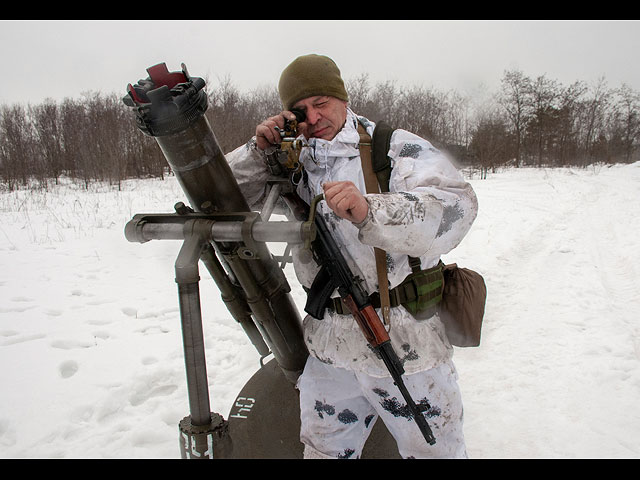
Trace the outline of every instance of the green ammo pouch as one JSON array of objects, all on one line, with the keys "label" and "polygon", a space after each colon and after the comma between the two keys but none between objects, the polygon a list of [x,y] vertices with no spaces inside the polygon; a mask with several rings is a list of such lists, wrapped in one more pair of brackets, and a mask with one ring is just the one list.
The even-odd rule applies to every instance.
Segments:
[{"label": "green ammo pouch", "polygon": [[433,315],[436,311],[437,305],[441,302],[444,286],[443,270],[444,264],[440,261],[438,265],[426,270],[420,270],[420,263],[419,259],[413,257],[409,257],[409,263],[412,269],[412,273],[398,286],[394,290],[397,297],[397,302],[401,304],[417,319],[424,319]]}]

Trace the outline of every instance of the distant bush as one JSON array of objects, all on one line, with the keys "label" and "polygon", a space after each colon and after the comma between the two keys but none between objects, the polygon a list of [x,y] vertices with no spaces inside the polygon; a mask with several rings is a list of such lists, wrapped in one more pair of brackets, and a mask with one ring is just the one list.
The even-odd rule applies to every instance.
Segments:
[{"label": "distant bush", "polygon": [[[374,121],[384,119],[396,127],[409,130],[429,140],[437,147],[447,151],[463,166],[486,170],[505,165],[524,166],[585,166],[596,163],[628,163],[638,160],[638,145],[640,141],[640,94],[626,85],[611,90],[603,79],[591,86],[578,81],[568,87],[543,76],[531,79],[518,70],[504,71],[500,90],[484,102],[452,91],[445,92],[422,86],[401,87],[390,81],[370,85],[368,73],[346,80],[352,110]],[[169,172],[169,168],[155,140],[142,134],[135,125],[133,115],[121,101],[123,94],[107,94],[87,92],[78,99],[65,98],[61,103],[49,99],[38,105],[17,104],[0,106],[0,180],[9,190],[19,187],[44,188],[64,175],[88,186],[93,181],[98,180],[118,184],[128,178],[162,177]],[[206,114],[222,148],[227,152],[246,142],[253,134],[258,123],[282,110],[276,87],[263,86],[246,93],[239,92],[228,77],[208,87],[209,107]]]}]

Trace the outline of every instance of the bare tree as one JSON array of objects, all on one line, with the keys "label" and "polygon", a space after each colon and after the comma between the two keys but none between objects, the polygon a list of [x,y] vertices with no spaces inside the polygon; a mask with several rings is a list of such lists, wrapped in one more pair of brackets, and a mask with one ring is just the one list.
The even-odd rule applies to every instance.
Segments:
[{"label": "bare tree", "polygon": [[488,112],[479,119],[477,124],[473,131],[472,139],[469,148],[476,161],[475,164],[480,167],[482,172],[481,178],[486,178],[487,169],[491,169],[494,173],[497,167],[506,164],[513,154],[510,147],[510,140],[512,137],[508,132],[506,122],[500,115],[495,112]]},{"label": "bare tree", "polygon": [[45,178],[52,178],[57,184],[62,173],[62,167],[61,163],[63,147],[60,129],[59,109],[57,104],[51,99],[46,99],[42,104],[34,106],[30,110],[35,134],[36,144],[35,153],[40,156],[42,167],[41,175]]},{"label": "bare tree", "polygon": [[[370,88],[369,81],[369,75],[365,73],[351,79],[345,80],[345,87],[348,93],[350,108],[355,112],[368,118],[371,110]],[[379,120],[376,118],[369,118],[373,121]]]},{"label": "bare tree", "polygon": [[623,153],[623,161],[630,164],[640,141],[640,94],[632,90],[627,84],[624,84],[614,92],[615,103],[614,108],[615,126],[619,136]]},{"label": "bare tree", "polygon": [[559,88],[556,81],[548,79],[543,75],[538,77],[530,84],[531,117],[526,129],[530,132],[531,148],[531,154],[536,160],[538,166],[542,166],[548,159],[549,152],[555,142],[556,124],[558,120],[558,114],[557,101],[559,97]]},{"label": "bare tree", "polygon": [[396,104],[398,100],[398,90],[394,81],[384,81],[376,84],[370,96],[370,103],[366,106],[371,109],[366,112],[360,113],[374,121],[383,119],[392,125],[399,126],[403,124],[397,113]]},{"label": "bare tree", "polygon": [[515,160],[516,166],[520,166],[522,158],[522,146],[525,130],[531,116],[531,80],[518,70],[505,71],[502,81],[502,89],[499,95],[498,100],[499,104],[503,107],[511,124],[516,142],[515,149]]},{"label": "bare tree", "polygon": [[559,110],[557,114],[555,151],[554,157],[556,162],[551,164],[560,166],[570,164],[576,164],[578,153],[577,139],[578,135],[577,122],[577,112],[580,99],[586,90],[586,85],[582,82],[575,82],[567,87],[562,89],[560,93],[559,106]]},{"label": "bare tree", "polygon": [[468,147],[471,139],[470,101],[469,96],[464,96],[455,91],[451,91],[448,96],[447,108],[445,110],[447,130],[448,132],[446,142],[450,144],[454,144]]},{"label": "bare tree", "polygon": [[606,111],[610,101],[611,94],[607,87],[607,82],[602,76],[589,90],[590,97],[581,102],[581,107],[578,113],[581,149],[583,153],[583,165],[587,165],[597,160],[598,154],[602,152],[602,148],[605,137],[604,131],[605,127]]},{"label": "bare tree", "polygon": [[18,104],[2,108],[0,116],[0,137],[3,145],[1,155],[3,177],[10,189],[17,187],[18,183],[27,186],[32,171],[36,170],[34,163],[35,158],[34,151],[34,145],[31,126],[29,122],[27,109],[22,104]]}]

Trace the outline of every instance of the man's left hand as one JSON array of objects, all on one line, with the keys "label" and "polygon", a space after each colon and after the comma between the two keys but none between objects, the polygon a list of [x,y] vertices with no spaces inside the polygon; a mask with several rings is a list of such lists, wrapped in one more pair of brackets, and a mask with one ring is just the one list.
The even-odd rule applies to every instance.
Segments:
[{"label": "man's left hand", "polygon": [[334,213],[340,217],[355,223],[360,223],[364,221],[368,213],[368,203],[363,195],[351,181],[340,181],[338,182],[328,182],[323,185],[325,201]]}]

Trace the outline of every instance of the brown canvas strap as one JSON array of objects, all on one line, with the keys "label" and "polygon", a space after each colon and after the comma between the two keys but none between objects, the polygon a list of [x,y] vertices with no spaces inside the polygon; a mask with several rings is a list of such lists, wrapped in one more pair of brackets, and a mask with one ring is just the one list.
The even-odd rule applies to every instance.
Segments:
[{"label": "brown canvas strap", "polygon": [[[359,122],[358,127],[358,131],[360,135],[360,154],[367,193],[378,193],[380,192],[377,178],[373,169],[371,157],[371,137]],[[384,250],[374,247],[379,288],[380,304],[384,324],[388,326],[390,313],[389,285],[388,282],[386,253]]]}]

